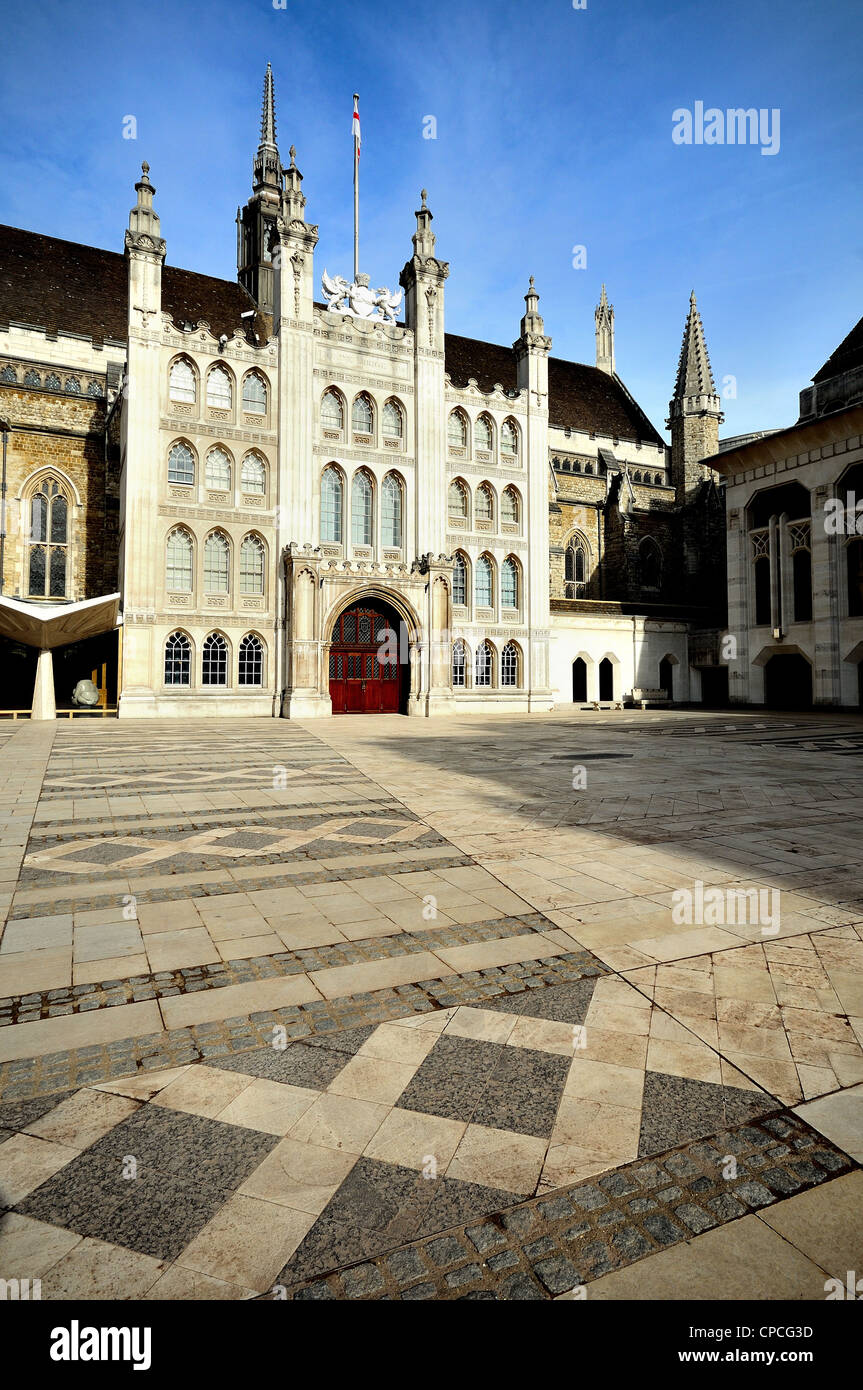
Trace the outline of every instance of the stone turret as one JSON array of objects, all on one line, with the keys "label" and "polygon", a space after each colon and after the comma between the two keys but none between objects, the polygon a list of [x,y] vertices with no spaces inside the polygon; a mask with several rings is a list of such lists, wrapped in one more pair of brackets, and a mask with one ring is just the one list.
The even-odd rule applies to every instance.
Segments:
[{"label": "stone turret", "polygon": [[605,285],[603,283],[600,302],[595,311],[596,357],[596,368],[614,376],[615,372],[614,328],[614,307],[608,303]]},{"label": "stone turret", "polygon": [[244,208],[237,213],[237,258],[238,278],[264,313],[273,314],[275,292],[272,259],[272,243],[275,220],[280,210],[282,194],[282,168],[276,140],[276,120],[272,69],[268,62],[264,80],[259,146],[253,163],[253,194]]},{"label": "stone turret", "polygon": [[709,470],[702,466],[701,460],[718,452],[718,428],[723,419],[720,400],[716,390],[705,341],[702,323],[693,290],[690,299],[690,307],[685,327],[674,393],[670,404],[667,425],[672,435],[671,460],[671,477],[676,490],[676,501],[681,505],[691,500],[700,483],[711,476]]}]

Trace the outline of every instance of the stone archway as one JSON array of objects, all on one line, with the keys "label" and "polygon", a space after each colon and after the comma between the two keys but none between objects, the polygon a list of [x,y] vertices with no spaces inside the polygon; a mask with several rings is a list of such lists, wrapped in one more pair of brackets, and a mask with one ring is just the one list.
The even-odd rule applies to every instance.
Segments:
[{"label": "stone archway", "polygon": [[333,714],[370,713],[406,713],[411,687],[411,655],[413,631],[400,607],[377,593],[372,592],[354,596],[343,604],[332,620],[328,640],[328,672],[329,692]]}]

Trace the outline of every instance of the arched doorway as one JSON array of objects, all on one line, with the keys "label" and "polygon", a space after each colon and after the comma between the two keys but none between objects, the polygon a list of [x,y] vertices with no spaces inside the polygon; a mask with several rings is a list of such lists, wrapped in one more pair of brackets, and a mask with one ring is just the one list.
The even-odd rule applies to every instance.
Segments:
[{"label": "arched doorway", "polygon": [[333,714],[350,713],[401,713],[406,707],[409,682],[405,627],[395,609],[381,600],[369,598],[356,603],[339,615],[333,626],[329,658],[329,687]]},{"label": "arched doorway", "polygon": [[604,702],[614,700],[614,667],[610,659],[604,658],[599,665],[599,701]]},{"label": "arched doorway", "polygon": [[766,663],[764,682],[766,706],[773,709],[798,710],[811,708],[813,700],[812,687],[812,666],[799,652],[773,655]]},{"label": "arched doorway", "polygon": [[659,686],[666,694],[670,703],[674,698],[673,683],[673,663],[668,657],[664,657],[660,662],[659,667]]},{"label": "arched doorway", "polygon": [[579,657],[572,662],[572,698],[574,703],[585,703],[587,699],[587,666],[585,660]]}]

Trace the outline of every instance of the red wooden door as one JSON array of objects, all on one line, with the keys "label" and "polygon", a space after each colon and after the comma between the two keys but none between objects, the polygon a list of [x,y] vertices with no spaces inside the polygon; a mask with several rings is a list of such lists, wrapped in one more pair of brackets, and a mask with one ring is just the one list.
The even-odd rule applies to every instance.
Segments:
[{"label": "red wooden door", "polygon": [[329,679],[333,713],[394,713],[400,710],[401,672],[396,653],[396,634],[387,615],[367,603],[350,609],[337,620],[331,644],[329,663]]}]

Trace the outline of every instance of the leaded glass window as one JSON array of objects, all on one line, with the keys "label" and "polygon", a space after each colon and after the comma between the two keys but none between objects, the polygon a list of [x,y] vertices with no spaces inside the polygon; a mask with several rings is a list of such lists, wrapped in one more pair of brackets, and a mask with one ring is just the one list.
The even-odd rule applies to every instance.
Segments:
[{"label": "leaded glass window", "polygon": [[168,482],[175,485],[192,486],[195,480],[195,460],[191,449],[184,443],[178,442],[170,449],[168,461]]},{"label": "leaded glass window", "polygon": [[493,601],[493,574],[491,560],[486,556],[482,556],[476,561],[475,576],[475,596],[477,607],[491,608]]},{"label": "leaded glass window", "polygon": [[207,391],[206,398],[208,407],[225,410],[230,410],[232,406],[232,381],[230,375],[224,368],[217,366],[209,374],[207,378]]},{"label": "leaded glass window", "polygon": [[267,387],[262,377],[257,373],[252,373],[244,379],[242,397],[243,410],[247,413],[264,415],[267,411]]},{"label": "leaded glass window", "polygon": [[448,499],[448,512],[450,517],[459,520],[468,518],[468,498],[466,486],[458,480],[454,480],[449,484]]},{"label": "leaded glass window", "polygon": [[467,421],[460,411],[456,410],[450,413],[448,420],[448,426],[447,431],[448,443],[451,448],[465,448],[467,443]]},{"label": "leaded glass window", "polygon": [[167,638],[165,646],[164,673],[164,682],[166,686],[190,686],[191,648],[189,640],[183,632],[176,632]]},{"label": "leaded glass window", "polygon": [[223,686],[227,685],[227,645],[224,638],[218,633],[212,633],[205,639],[202,655],[202,684],[207,685]]},{"label": "leaded glass window", "polygon": [[475,515],[477,520],[484,520],[491,521],[493,518],[493,496],[490,488],[487,484],[483,484],[477,489],[475,505]]},{"label": "leaded glass window", "polygon": [[259,686],[263,684],[263,650],[262,643],[255,634],[247,634],[242,640],[239,647],[238,662],[238,684],[248,686]]},{"label": "leaded glass window", "polygon": [[193,585],[193,545],[191,537],[185,530],[178,528],[171,532],[168,537],[166,551],[166,587],[169,592],[191,592]]},{"label": "leaded glass window", "polygon": [[475,661],[475,686],[480,687],[488,687],[492,685],[493,656],[492,648],[488,642],[482,642],[477,649]]},{"label": "leaded glass window", "polygon": [[230,548],[226,537],[217,531],[206,538],[204,550],[204,590],[208,593],[227,593],[229,589]]},{"label": "leaded glass window", "polygon": [[507,420],[503,424],[501,428],[501,454],[506,458],[510,458],[517,457],[518,451],[518,436],[516,427],[512,422]]},{"label": "leaded glass window", "polygon": [[454,560],[453,575],[453,605],[465,606],[467,602],[467,568],[466,561],[463,555],[457,553]]},{"label": "leaded glass window", "polygon": [[503,649],[501,656],[501,685],[505,687],[516,687],[518,682],[519,653],[516,645],[510,641]]},{"label": "leaded glass window", "polygon": [[49,476],[42,479],[37,492],[30,499],[30,531],[27,560],[27,594],[31,597],[65,598],[67,594],[69,523],[69,504],[61,485],[56,478]]},{"label": "leaded glass window", "polygon": [[392,548],[402,548],[402,509],[403,496],[401,484],[397,476],[391,473],[384,478],[382,489],[382,535],[383,545]]},{"label": "leaded glass window", "polygon": [[454,688],[466,688],[466,651],[464,642],[459,638],[453,643],[452,652],[452,683]]},{"label": "leaded glass window", "polygon": [[352,482],[351,505],[351,538],[353,546],[368,546],[372,545],[373,523],[373,493],[371,480],[367,474],[361,471],[355,474]]},{"label": "leaded glass window", "polygon": [[511,524],[518,524],[519,520],[519,500],[518,495],[514,488],[508,487],[503,492],[501,504],[501,513],[503,522]]},{"label": "leaded glass window", "polygon": [[321,422],[324,428],[339,431],[343,430],[344,414],[341,398],[335,390],[329,389],[324,394],[321,405]]},{"label": "leaded glass window", "polygon": [[343,484],[339,471],[333,467],[329,467],[322,473],[321,484],[321,538],[323,542],[342,544]]},{"label": "leaded glass window", "polygon": [[516,609],[519,601],[518,590],[518,569],[516,563],[511,557],[507,557],[503,563],[501,573],[501,603],[503,608]]},{"label": "leaded glass window", "polygon": [[210,450],[206,459],[205,476],[206,488],[217,491],[228,491],[231,487],[231,464],[230,459],[226,451],[219,446]]},{"label": "leaded glass window", "polygon": [[249,454],[243,461],[241,471],[241,489],[244,494],[264,494],[266,487],[266,469],[263,461],[257,454]]},{"label": "leaded glass window", "polygon": [[264,546],[260,538],[254,535],[249,535],[243,539],[240,555],[240,593],[262,595],[264,591]]},{"label": "leaded glass window", "polygon": [[196,375],[190,363],[184,359],[179,359],[172,365],[169,380],[169,395],[171,401],[183,403],[194,403],[196,399]]},{"label": "leaded glass window", "polygon": [[352,428],[354,433],[369,434],[373,432],[373,411],[371,403],[368,397],[364,395],[360,395],[355,398],[352,408]]},{"label": "leaded glass window", "polygon": [[488,417],[482,415],[477,418],[474,428],[474,441],[476,449],[483,451],[490,451],[492,448],[493,437],[492,424]]},{"label": "leaded glass window", "polygon": [[382,430],[384,438],[402,439],[404,430],[404,417],[400,406],[394,401],[388,400],[383,407],[382,424]]}]

